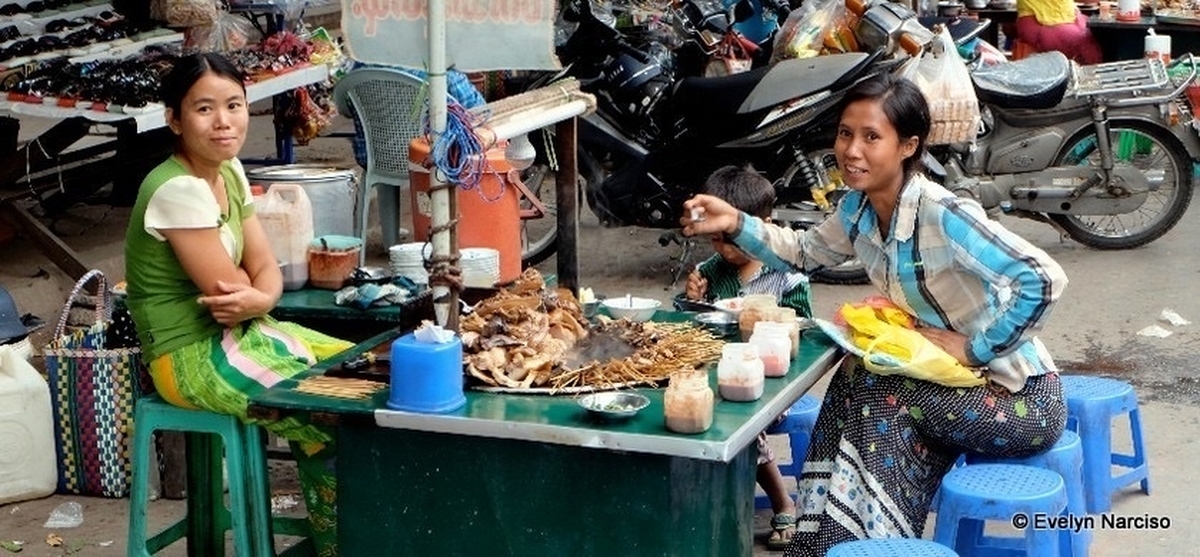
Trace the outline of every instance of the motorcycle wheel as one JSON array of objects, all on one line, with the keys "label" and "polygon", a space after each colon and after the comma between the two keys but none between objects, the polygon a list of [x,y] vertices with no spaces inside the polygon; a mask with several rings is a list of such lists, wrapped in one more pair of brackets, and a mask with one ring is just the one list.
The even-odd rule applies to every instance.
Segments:
[{"label": "motorcycle wheel", "polygon": [[864,267],[858,259],[853,259],[832,269],[823,269],[815,272],[810,275],[810,279],[815,282],[836,285],[855,285],[866,284],[870,281]]},{"label": "motorcycle wheel", "polygon": [[[1065,230],[1070,237],[1084,245],[1099,249],[1128,249],[1146,244],[1164,235],[1179,221],[1188,208],[1193,192],[1191,159],[1182,143],[1169,132],[1156,125],[1132,120],[1114,120],[1110,122],[1111,141],[1114,151],[1119,151],[1118,145],[1126,145],[1129,153],[1124,156],[1144,173],[1153,170],[1163,171],[1163,182],[1157,190],[1148,192],[1145,202],[1134,212],[1117,215],[1050,215],[1051,219]],[[1100,154],[1097,148],[1094,130],[1085,130],[1068,142],[1056,160],[1057,165],[1088,165],[1100,167]],[[1116,159],[1121,160],[1120,152],[1113,152]]]},{"label": "motorcycle wheel", "polygon": [[[536,265],[546,260],[557,251],[557,205],[555,173],[548,163],[539,161],[522,172],[522,180],[528,190],[539,199],[545,209],[545,214],[539,218],[522,219],[521,229],[522,263],[524,267]],[[590,180],[598,179],[599,174],[594,159],[579,148],[577,155],[578,188],[581,195],[585,191]],[[522,195],[519,205],[520,210],[533,209],[533,204]],[[582,208],[582,203],[578,203],[577,207]]]}]

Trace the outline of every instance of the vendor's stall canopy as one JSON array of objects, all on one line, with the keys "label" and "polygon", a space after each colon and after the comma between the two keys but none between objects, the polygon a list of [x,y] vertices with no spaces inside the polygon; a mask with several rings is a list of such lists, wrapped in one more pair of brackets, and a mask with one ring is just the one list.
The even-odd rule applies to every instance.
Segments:
[{"label": "vendor's stall canopy", "polygon": [[[446,34],[447,66],[462,71],[484,71],[519,69],[538,70],[557,69],[561,67],[554,53],[553,30],[556,3],[552,0],[443,0]],[[350,57],[363,62],[428,70],[428,16],[431,5],[430,0],[342,0],[342,27]]]}]

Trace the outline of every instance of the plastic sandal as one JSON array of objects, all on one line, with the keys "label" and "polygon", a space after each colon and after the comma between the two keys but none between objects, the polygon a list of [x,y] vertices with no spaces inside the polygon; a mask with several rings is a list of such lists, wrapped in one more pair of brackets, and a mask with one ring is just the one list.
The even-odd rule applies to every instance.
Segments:
[{"label": "plastic sandal", "polygon": [[791,528],[791,535],[795,533],[796,518],[793,514],[787,513],[778,513],[773,516],[770,523],[773,530],[781,535],[777,538],[771,537],[766,540],[766,545],[768,549],[775,551],[780,551],[784,550],[791,540],[792,536],[785,533]]}]

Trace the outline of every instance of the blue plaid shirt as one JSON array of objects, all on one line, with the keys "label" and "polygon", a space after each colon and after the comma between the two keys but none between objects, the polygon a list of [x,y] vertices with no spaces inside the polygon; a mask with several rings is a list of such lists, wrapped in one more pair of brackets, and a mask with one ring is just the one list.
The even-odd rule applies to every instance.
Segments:
[{"label": "blue plaid shirt", "polygon": [[762,220],[743,214],[741,228],[733,239],[738,246],[776,269],[786,265],[809,272],[857,257],[865,267],[872,283],[890,300],[927,325],[959,332],[969,337],[967,353],[972,365],[987,365],[989,378],[1014,392],[1021,391],[1027,377],[1057,370],[1041,342],[1033,334],[1041,327],[1068,281],[1063,269],[1043,251],[989,218],[977,202],[959,197],[919,174],[904,185],[888,235],[878,229],[878,216],[862,192],[850,191],[839,204],[836,214],[811,231],[795,231],[766,224]]}]

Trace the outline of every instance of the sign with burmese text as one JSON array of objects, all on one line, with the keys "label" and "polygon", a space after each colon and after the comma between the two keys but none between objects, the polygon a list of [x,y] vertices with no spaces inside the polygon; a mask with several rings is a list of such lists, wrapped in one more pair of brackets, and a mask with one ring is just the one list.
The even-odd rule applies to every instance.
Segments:
[{"label": "sign with burmese text", "polygon": [[[447,65],[461,71],[483,71],[513,69],[559,69],[560,65],[554,53],[553,28],[556,4],[554,0],[444,0],[446,27],[446,53]],[[429,39],[427,29],[429,0],[342,0],[342,28],[350,56],[358,61],[427,70],[429,62]]]}]

